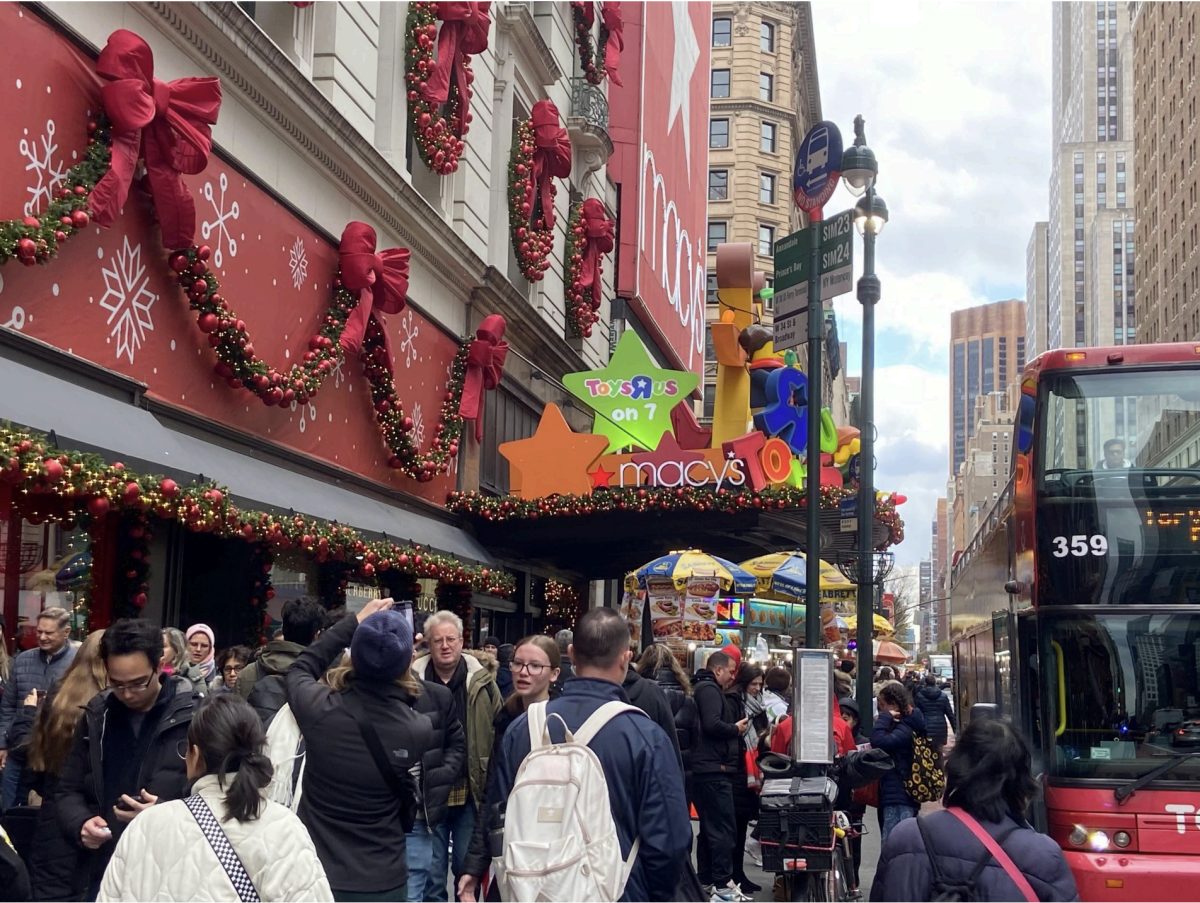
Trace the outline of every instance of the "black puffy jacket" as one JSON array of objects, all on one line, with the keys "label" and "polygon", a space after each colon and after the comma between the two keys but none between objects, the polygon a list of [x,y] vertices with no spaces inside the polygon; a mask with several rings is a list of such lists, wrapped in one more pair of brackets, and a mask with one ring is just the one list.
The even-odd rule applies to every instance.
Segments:
[{"label": "black puffy jacket", "polygon": [[422,759],[420,788],[422,797],[424,819],[431,828],[441,823],[446,817],[448,800],[451,790],[461,771],[466,752],[466,737],[461,723],[454,713],[454,695],[447,687],[428,681],[421,681],[422,692],[413,705],[414,710],[430,719],[432,726],[432,735],[429,747]]},{"label": "black puffy jacket", "polygon": [[693,740],[691,766],[693,774],[724,773],[736,774],[742,769],[741,736],[734,717],[731,699],[722,689],[709,669],[701,669],[696,674],[693,696],[697,711],[697,729]]},{"label": "black puffy jacket", "polygon": [[[108,862],[125,826],[111,811],[101,811],[105,788],[104,740],[106,727],[115,706],[122,705],[109,688],[91,698],[76,726],[71,746],[58,785],[55,801],[59,824],[65,836],[82,851],[88,885],[94,898]],[[183,798],[186,782],[186,766],[179,750],[184,747],[192,716],[203,699],[202,693],[186,679],[178,676],[163,676],[164,694],[155,706],[163,705],[139,766],[135,788],[144,789],[162,802]],[[81,828],[86,821],[97,815],[104,817],[113,834],[113,840],[94,851],[85,851],[80,840]]]},{"label": "black puffy jacket", "polygon": [[674,719],[676,734],[686,773],[691,771],[691,756],[693,741],[697,720],[697,712],[694,698],[684,690],[673,671],[668,668],[655,672],[654,680],[663,692],[670,706]]},{"label": "black puffy jacket", "polygon": [[948,697],[938,687],[922,686],[913,696],[915,706],[921,710],[924,716],[928,736],[936,743],[943,746],[948,739],[947,720],[951,728],[957,729],[955,716]]}]

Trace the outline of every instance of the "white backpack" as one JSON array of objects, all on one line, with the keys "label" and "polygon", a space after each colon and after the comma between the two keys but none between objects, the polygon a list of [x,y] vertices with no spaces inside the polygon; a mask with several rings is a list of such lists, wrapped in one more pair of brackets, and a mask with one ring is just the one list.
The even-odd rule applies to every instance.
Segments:
[{"label": "white backpack", "polygon": [[568,901],[619,901],[639,849],[640,838],[635,838],[628,860],[623,860],[604,773],[599,759],[588,744],[613,717],[628,711],[647,718],[640,708],[615,701],[603,704],[573,735],[564,722],[565,742],[554,744],[549,735],[545,702],[533,704],[528,711],[531,750],[519,769],[506,806],[503,854],[495,863],[502,899],[532,903]]},{"label": "white backpack", "polygon": [[289,807],[293,812],[297,810],[301,796],[303,775],[306,756],[298,750],[303,737],[289,705],[285,704],[277,713],[266,732],[266,745],[265,752],[273,766],[273,775],[266,791],[267,797],[273,801]]}]

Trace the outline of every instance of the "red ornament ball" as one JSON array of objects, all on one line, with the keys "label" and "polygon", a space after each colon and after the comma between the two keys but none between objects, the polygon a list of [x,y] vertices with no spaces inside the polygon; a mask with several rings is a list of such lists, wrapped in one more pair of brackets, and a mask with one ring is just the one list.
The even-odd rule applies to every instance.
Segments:
[{"label": "red ornament ball", "polygon": [[90,221],[87,213],[82,210],[76,210],[71,214],[72,224],[76,229],[82,229],[86,227]]}]

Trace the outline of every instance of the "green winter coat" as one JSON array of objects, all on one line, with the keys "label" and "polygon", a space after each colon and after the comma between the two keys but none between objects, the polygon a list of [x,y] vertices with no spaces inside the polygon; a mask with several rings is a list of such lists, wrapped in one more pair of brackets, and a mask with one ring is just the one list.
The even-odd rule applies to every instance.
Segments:
[{"label": "green winter coat", "polygon": [[[488,653],[463,650],[463,657],[467,666],[467,712],[464,727],[466,731],[468,771],[470,795],[477,807],[481,807],[486,799],[486,783],[494,736],[493,720],[504,702],[495,681],[496,659]],[[427,679],[427,668],[433,674],[428,654],[413,660],[412,672],[422,679]]]}]

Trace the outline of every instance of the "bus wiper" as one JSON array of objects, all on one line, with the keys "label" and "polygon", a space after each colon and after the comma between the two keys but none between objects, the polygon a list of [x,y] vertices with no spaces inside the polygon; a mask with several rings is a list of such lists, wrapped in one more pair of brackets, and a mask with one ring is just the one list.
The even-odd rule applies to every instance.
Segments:
[{"label": "bus wiper", "polygon": [[1131,782],[1123,785],[1115,789],[1114,796],[1119,803],[1123,803],[1136,792],[1188,760],[1200,757],[1200,752],[1192,752],[1173,756],[1161,765]]}]

